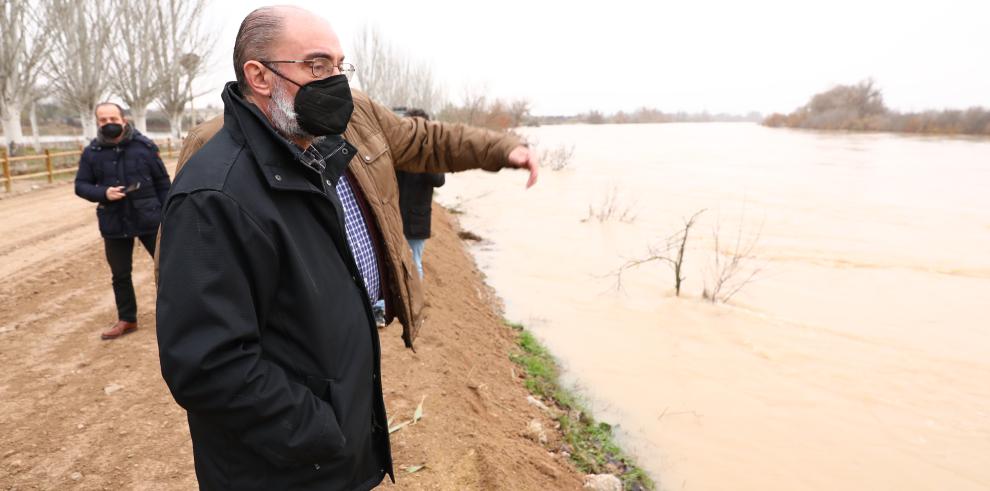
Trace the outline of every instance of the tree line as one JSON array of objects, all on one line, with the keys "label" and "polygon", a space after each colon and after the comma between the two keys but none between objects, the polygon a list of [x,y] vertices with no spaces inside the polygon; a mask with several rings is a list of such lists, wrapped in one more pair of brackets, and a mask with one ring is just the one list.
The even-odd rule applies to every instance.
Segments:
[{"label": "tree line", "polygon": [[[460,101],[453,101],[446,98],[443,90],[432,77],[419,76],[401,77],[376,77],[371,84],[364,74],[368,64],[357,64],[356,78],[362,89],[374,99],[392,106],[419,107],[436,116],[441,121],[460,123],[502,131],[522,126],[533,126],[582,123],[587,124],[633,124],[687,122],[759,122],[764,118],[759,112],[751,112],[746,114],[669,112],[644,107],[631,112],[618,111],[610,114],[595,110],[568,116],[551,116],[533,115],[530,101],[523,99],[508,100],[487,96],[484,90],[465,90]],[[369,64],[373,67],[392,64],[409,67],[408,70],[418,73],[429,73],[428,66],[409,63],[399,51],[391,51],[392,57],[373,57],[377,63]],[[359,38],[358,47],[367,35],[363,33]],[[393,73],[401,73],[401,68],[392,68]],[[408,85],[402,80],[412,80]]]},{"label": "tree line", "polygon": [[763,121],[765,126],[831,130],[864,131],[882,131],[927,134],[970,135],[990,135],[990,110],[980,107],[974,107],[964,110],[947,110],[906,113],[890,110],[884,103],[882,91],[873,80],[868,79],[852,85],[839,85],[811,97],[808,103],[788,114],[774,113]]},{"label": "tree line", "polygon": [[95,106],[103,100],[117,99],[130,110],[134,127],[145,132],[149,107],[155,104],[167,116],[172,136],[180,138],[183,115],[195,95],[192,90],[192,83],[206,71],[215,43],[215,37],[201,27],[206,0],[0,0],[0,119],[10,148],[23,143],[22,116],[25,110],[30,112],[32,131],[37,136],[36,112],[40,104],[54,104],[78,114],[84,138],[94,138],[97,130],[94,118]]},{"label": "tree line", "polygon": [[640,124],[686,122],[757,122],[762,120],[762,115],[756,111],[745,114],[711,113],[705,111],[698,113],[680,112],[665,112],[659,109],[646,107],[642,107],[632,112],[619,111],[609,114],[596,110],[592,110],[572,116],[539,116],[534,119],[535,124],[570,124],[574,123],[595,124]]}]

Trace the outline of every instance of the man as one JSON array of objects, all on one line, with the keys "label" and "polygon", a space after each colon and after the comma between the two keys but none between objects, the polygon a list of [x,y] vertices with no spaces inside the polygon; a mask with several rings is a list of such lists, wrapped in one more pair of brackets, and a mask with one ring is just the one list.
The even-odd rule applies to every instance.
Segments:
[{"label": "man", "polygon": [[75,180],[75,194],[98,204],[96,211],[101,234],[104,238],[105,254],[111,270],[118,320],[112,327],[100,334],[103,340],[115,339],[137,329],[137,304],[131,276],[134,241],[136,237],[148,252],[154,256],[155,238],[161,216],[161,210],[170,187],[169,177],[159,155],[157,146],[128,123],[124,117],[122,108],[115,103],[105,102],[97,105],[95,115],[99,129],[98,136],[83,150]]},{"label": "man", "polygon": [[[441,172],[479,167],[494,171],[506,166],[528,168],[534,181],[537,163],[516,139],[467,127],[442,125],[396,117],[387,109],[350,90],[343,72],[351,69],[329,24],[308,11],[291,7],[266,7],[252,12],[242,22],[234,47],[235,82],[224,87],[224,126],[186,163],[166,203],[162,232],[158,316],[158,336],[163,376],[178,403],[187,410],[199,485],[207,489],[370,489],[393,473],[380,375],[380,347],[370,308],[386,289],[402,287],[406,278],[391,278],[395,264],[382,268],[382,260],[399,256],[378,250],[404,246],[379,238],[401,233],[393,169]],[[375,215],[368,209],[375,199],[393,212]],[[412,276],[403,261],[401,274]]]},{"label": "man", "polygon": [[[433,188],[444,186],[445,180],[444,174],[436,173],[411,173],[397,170],[396,175],[400,194],[399,203],[403,225],[404,235],[410,247],[419,277],[423,277],[422,257],[426,241],[431,235],[431,219]],[[421,109],[411,109],[405,112],[407,117],[418,117],[429,120],[429,115]]]}]

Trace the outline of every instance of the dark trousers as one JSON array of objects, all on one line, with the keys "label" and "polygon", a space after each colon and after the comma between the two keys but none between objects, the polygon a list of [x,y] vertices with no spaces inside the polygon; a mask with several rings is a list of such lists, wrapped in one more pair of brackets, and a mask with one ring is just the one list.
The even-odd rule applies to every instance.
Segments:
[{"label": "dark trousers", "polygon": [[[118,314],[118,320],[130,322],[137,322],[137,311],[136,298],[131,276],[132,268],[132,258],[134,247],[134,237],[119,239],[112,239],[104,238],[106,257],[112,273],[112,283]],[[149,234],[137,237],[146,250],[154,257],[156,234]]]}]

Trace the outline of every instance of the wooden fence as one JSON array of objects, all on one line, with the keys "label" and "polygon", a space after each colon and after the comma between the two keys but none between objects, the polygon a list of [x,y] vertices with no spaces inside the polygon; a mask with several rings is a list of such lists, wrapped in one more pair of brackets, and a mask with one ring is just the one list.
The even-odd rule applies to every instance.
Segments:
[{"label": "wooden fence", "polygon": [[[86,145],[80,143],[79,150],[63,151],[52,151],[46,148],[42,154],[17,156],[9,156],[5,148],[0,148],[2,155],[0,159],[2,166],[4,188],[6,192],[11,192],[13,185],[13,181],[20,180],[35,179],[46,177],[48,183],[54,182],[55,176],[71,172],[76,172],[78,165],[73,165],[62,168],[56,168],[54,164],[56,159],[72,158],[77,163]],[[11,164],[20,162],[44,162],[44,170],[23,172],[15,174],[12,173]],[[171,137],[163,142],[157,142],[160,148],[160,157],[169,158],[177,155],[181,145],[173,145]],[[161,148],[166,149],[161,152]],[[40,164],[37,168],[41,168]]]}]

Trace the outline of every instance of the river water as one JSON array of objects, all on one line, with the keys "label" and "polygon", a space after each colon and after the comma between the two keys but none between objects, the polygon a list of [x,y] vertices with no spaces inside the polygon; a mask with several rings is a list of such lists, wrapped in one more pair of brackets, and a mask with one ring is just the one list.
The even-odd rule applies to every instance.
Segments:
[{"label": "river water", "polygon": [[[543,148],[574,145],[572,164],[557,173],[545,169],[537,186],[525,192],[521,172],[454,174],[438,192],[439,202],[462,210],[461,225],[486,239],[472,250],[491,284],[505,300],[508,318],[525,323],[561,361],[567,381],[587,399],[598,418],[617,425],[621,442],[665,489],[865,489],[990,489],[990,142],[982,140],[810,132],[764,128],[754,124],[669,124],[651,125],[550,126],[523,131]],[[650,262],[624,272],[619,290],[613,273],[626,262],[665,252],[665,240],[702,209],[687,241],[681,297],[673,296],[673,271],[662,262]],[[713,304],[701,298],[734,252],[741,256],[729,286],[756,274],[726,303]],[[611,195],[616,212],[612,220],[585,219]],[[721,266],[715,266],[716,235]],[[627,221],[614,219],[628,209]]]}]

